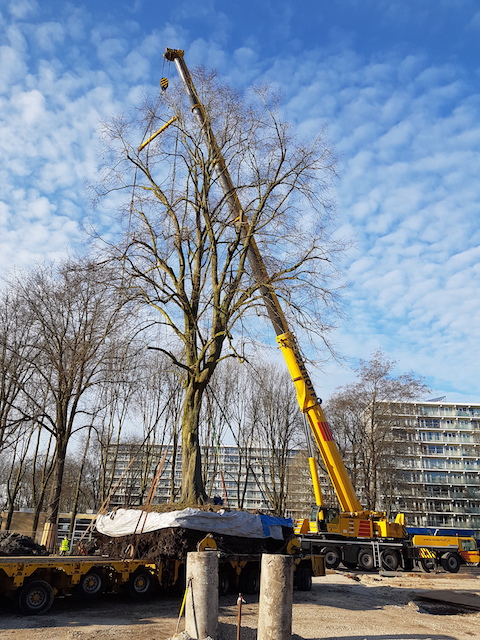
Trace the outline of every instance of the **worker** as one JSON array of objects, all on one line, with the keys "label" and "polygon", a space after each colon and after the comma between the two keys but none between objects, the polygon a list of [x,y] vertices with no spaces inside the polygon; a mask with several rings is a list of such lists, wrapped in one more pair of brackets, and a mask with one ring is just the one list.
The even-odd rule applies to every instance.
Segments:
[{"label": "worker", "polygon": [[60,548],[60,555],[67,555],[69,551],[69,541],[67,537],[64,537],[61,543]]}]

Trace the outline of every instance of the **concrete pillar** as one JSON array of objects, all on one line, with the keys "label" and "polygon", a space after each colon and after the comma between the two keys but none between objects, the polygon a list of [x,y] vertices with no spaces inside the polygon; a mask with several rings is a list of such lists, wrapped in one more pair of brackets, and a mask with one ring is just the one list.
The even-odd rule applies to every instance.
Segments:
[{"label": "concrete pillar", "polygon": [[188,590],[185,611],[185,630],[194,640],[204,640],[209,637],[216,640],[218,631],[218,555],[212,551],[201,551],[187,553],[186,577]]},{"label": "concrete pillar", "polygon": [[273,555],[265,554],[262,556],[258,626],[258,640],[290,640],[292,632],[293,577],[294,563],[292,556]]}]

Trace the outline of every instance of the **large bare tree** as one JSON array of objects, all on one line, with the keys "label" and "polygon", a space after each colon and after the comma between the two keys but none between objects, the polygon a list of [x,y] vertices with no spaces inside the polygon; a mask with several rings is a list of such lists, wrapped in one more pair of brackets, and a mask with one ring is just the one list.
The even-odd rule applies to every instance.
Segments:
[{"label": "large bare tree", "polygon": [[422,378],[412,373],[395,374],[396,362],[387,358],[383,351],[379,350],[374,353],[369,361],[362,361],[357,369],[358,381],[339,389],[330,399],[327,408],[328,418],[351,473],[352,481],[358,493],[364,497],[364,505],[367,509],[388,511],[395,489],[397,449],[399,445],[395,441],[393,429],[395,418],[390,409],[390,404],[417,399],[429,391]]},{"label": "large bare tree", "polygon": [[113,295],[109,284],[110,278],[91,263],[68,262],[57,266],[47,265],[38,267],[16,279],[15,286],[31,325],[31,363],[35,372],[23,390],[34,419],[53,437],[55,444],[53,480],[46,521],[51,524],[51,536],[48,543],[51,547],[54,542],[68,446],[74,433],[91,425],[97,409],[90,405],[94,397],[93,389],[99,384],[108,382],[107,374],[113,361],[122,362],[116,340],[127,323],[125,313]]},{"label": "large bare tree", "polygon": [[[285,313],[297,328],[302,326],[323,339],[332,319],[337,282],[332,264],[333,253],[344,248],[329,236],[331,205],[329,189],[335,173],[335,159],[323,131],[300,140],[290,125],[282,119],[276,97],[264,88],[244,95],[221,83],[213,72],[197,69],[194,75],[202,111],[215,134],[218,145],[209,145],[180,87],[174,83],[152,104],[146,104],[135,119],[119,118],[105,128],[106,153],[105,178],[97,193],[118,195],[118,190],[125,189],[125,234],[122,241],[111,246],[111,257],[120,260],[129,294],[157,312],[156,321],[165,328],[157,345],[183,372],[182,445],[182,501],[190,503],[206,500],[202,478],[199,424],[204,393],[220,360],[228,355],[242,356],[242,345],[248,331],[263,328],[257,317],[265,315],[258,276],[252,273],[247,258],[255,239],[268,271],[262,286],[274,289],[285,305]],[[219,153],[223,155],[243,209],[241,225],[232,213],[231,198],[219,185]],[[177,119],[140,151],[138,144],[173,118]]]}]

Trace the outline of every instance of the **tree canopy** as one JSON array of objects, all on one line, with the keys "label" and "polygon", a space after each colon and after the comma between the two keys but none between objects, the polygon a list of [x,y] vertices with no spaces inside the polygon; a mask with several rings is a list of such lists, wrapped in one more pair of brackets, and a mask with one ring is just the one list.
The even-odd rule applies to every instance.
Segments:
[{"label": "tree canopy", "polygon": [[[110,257],[121,264],[122,284],[129,296],[156,313],[149,317],[162,328],[157,343],[150,345],[162,351],[183,371],[182,448],[183,472],[182,500],[188,503],[206,499],[201,473],[198,434],[200,412],[205,391],[219,362],[226,356],[244,357],[245,340],[264,326],[259,321],[265,314],[259,283],[246,261],[252,242],[256,242],[267,268],[269,283],[284,304],[284,311],[296,329],[307,328],[310,337],[317,335],[324,341],[337,311],[335,254],[343,249],[343,243],[332,240],[330,218],[333,208],[330,190],[335,174],[335,157],[323,130],[306,140],[296,136],[292,126],[283,119],[277,97],[264,88],[243,95],[220,81],[214,73],[199,68],[194,75],[198,92],[218,144],[208,146],[179,85],[175,83],[153,103],[146,102],[133,118],[119,118],[105,126],[106,153],[104,179],[98,190],[99,196],[125,190],[124,211],[125,232],[121,241],[110,244]],[[225,192],[219,187],[218,152],[223,156],[248,221],[246,229],[235,224]],[[138,144],[172,120],[173,115],[176,119],[140,151]]]}]

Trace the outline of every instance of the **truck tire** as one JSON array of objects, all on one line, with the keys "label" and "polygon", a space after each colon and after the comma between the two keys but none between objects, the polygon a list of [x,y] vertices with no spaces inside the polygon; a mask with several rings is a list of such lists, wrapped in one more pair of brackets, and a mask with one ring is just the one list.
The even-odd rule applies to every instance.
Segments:
[{"label": "truck tire", "polygon": [[312,587],[312,575],[311,571],[309,567],[297,567],[295,571],[294,580],[294,584],[299,591],[311,591]]},{"label": "truck tire", "polygon": [[54,597],[54,591],[50,584],[43,580],[34,580],[27,583],[20,589],[18,601],[19,607],[23,614],[28,615],[39,615],[48,611],[53,603]]},{"label": "truck tire", "polygon": [[335,569],[339,566],[341,559],[341,554],[339,549],[335,547],[325,547],[321,550],[321,554],[325,556],[325,565],[327,569]]},{"label": "truck tire", "polygon": [[87,598],[94,598],[100,596],[105,591],[105,580],[101,571],[96,570],[92,570],[82,576],[79,583],[76,588],[76,592],[80,597]]},{"label": "truck tire", "polygon": [[246,567],[242,572],[240,579],[241,591],[246,594],[254,594],[259,593],[260,589],[260,573],[258,568],[252,567]]},{"label": "truck tire", "polygon": [[427,573],[429,573],[436,570],[437,566],[436,560],[433,558],[421,558],[419,561],[419,566],[422,572]]},{"label": "truck tire", "polygon": [[144,568],[138,568],[129,578],[126,587],[128,594],[134,598],[140,600],[148,598],[154,590],[157,582],[151,572]]},{"label": "truck tire", "polygon": [[359,568],[366,571],[372,571],[375,567],[373,552],[372,549],[364,548],[359,551],[358,558],[358,564]]},{"label": "truck tire", "polygon": [[448,572],[454,573],[458,572],[461,564],[459,556],[455,553],[447,553],[441,557],[440,562],[443,569]]},{"label": "truck tire", "polygon": [[381,555],[381,563],[384,570],[391,571],[396,571],[400,563],[399,557],[396,551],[388,549],[383,551]]},{"label": "truck tire", "polygon": [[231,578],[231,574],[227,568],[221,568],[219,572],[219,580],[218,584],[219,596],[223,596],[226,595],[230,592],[233,582]]}]

